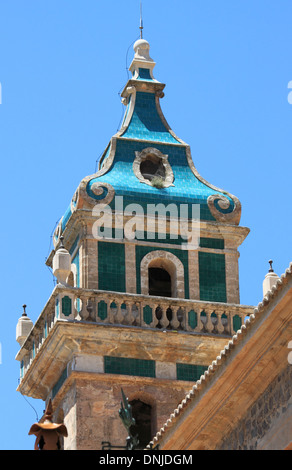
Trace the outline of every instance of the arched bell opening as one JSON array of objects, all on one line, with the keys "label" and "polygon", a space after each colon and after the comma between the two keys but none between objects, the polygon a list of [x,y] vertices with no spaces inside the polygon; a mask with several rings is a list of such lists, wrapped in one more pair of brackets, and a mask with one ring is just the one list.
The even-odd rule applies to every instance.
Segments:
[{"label": "arched bell opening", "polygon": [[184,287],[184,268],[182,262],[175,256],[171,253],[166,251],[159,250],[155,251],[152,251],[145,255],[141,262],[140,270],[141,276],[141,293],[144,295],[160,296],[176,298],[184,298],[185,294]]},{"label": "arched bell opening", "polygon": [[171,277],[167,270],[163,268],[155,267],[149,267],[148,271],[149,281],[149,295],[157,296],[170,297],[172,296],[172,282]]}]

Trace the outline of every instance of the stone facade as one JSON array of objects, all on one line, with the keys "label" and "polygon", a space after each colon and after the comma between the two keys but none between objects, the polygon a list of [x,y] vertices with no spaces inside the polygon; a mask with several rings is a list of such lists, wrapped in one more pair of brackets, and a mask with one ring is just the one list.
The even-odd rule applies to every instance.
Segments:
[{"label": "stone facade", "polygon": [[290,436],[292,442],[292,366],[288,365],[286,369],[280,374],[276,378],[265,391],[247,411],[245,416],[231,433],[224,440],[223,444],[219,446],[217,450],[279,450],[284,448],[288,445],[286,436]]},{"label": "stone facade", "polygon": [[102,450],[102,442],[108,442],[114,446],[124,446],[127,437],[127,433],[121,422],[118,413],[121,402],[121,386],[127,395],[130,402],[136,398],[152,406],[151,422],[152,436],[183,397],[190,386],[188,382],[142,379],[141,377],[129,378],[122,376],[117,376],[98,377],[93,374],[83,373],[75,373],[74,378],[70,378],[70,386],[64,398],[59,404],[56,414],[59,408],[64,411],[65,418],[64,422],[68,431],[68,437],[64,439],[64,450],[75,450],[79,449],[86,450]]}]

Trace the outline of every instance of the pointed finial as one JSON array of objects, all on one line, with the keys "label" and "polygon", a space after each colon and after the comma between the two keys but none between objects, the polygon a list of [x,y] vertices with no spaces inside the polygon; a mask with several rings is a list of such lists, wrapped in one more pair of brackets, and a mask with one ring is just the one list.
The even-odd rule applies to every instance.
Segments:
[{"label": "pointed finial", "polygon": [[140,27],[139,25],[140,33],[140,37],[142,40],[143,36],[143,25],[142,10],[142,0],[140,0]]},{"label": "pointed finial", "polygon": [[26,309],[27,305],[24,304],[23,307],[23,312],[22,316],[27,316]]},{"label": "pointed finial", "polygon": [[48,421],[52,422],[52,419],[53,411],[51,397],[48,402],[48,404],[46,408],[44,417],[44,421]]},{"label": "pointed finial", "polygon": [[269,260],[270,267],[269,272],[274,272],[272,265],[273,264],[273,260]]},{"label": "pointed finial", "polygon": [[64,246],[63,242],[64,238],[62,234],[60,237],[60,248],[64,248]]}]

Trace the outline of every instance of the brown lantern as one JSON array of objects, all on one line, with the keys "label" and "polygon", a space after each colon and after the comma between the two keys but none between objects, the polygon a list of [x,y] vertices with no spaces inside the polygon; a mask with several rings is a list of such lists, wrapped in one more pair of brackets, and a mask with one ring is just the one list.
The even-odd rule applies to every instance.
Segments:
[{"label": "brown lantern", "polygon": [[60,435],[65,437],[68,435],[66,426],[62,423],[58,424],[52,422],[52,418],[53,412],[51,399],[50,398],[45,412],[44,421],[42,422],[35,423],[32,425],[28,434],[30,435],[35,434],[36,438],[34,450],[60,450],[61,448]]}]

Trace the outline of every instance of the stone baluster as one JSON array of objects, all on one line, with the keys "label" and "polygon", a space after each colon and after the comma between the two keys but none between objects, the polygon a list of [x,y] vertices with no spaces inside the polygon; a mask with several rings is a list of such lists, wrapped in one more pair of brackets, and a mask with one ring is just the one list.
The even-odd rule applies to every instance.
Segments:
[{"label": "stone baluster", "polygon": [[41,328],[41,330],[39,336],[39,342],[38,349],[41,348],[42,345],[44,341],[44,328]]},{"label": "stone baluster", "polygon": [[48,315],[48,332],[50,331],[53,326],[55,321],[56,321],[57,317],[55,313],[55,309],[54,308],[53,312]]},{"label": "stone baluster", "polygon": [[[140,311],[141,325],[143,327],[149,327],[149,325],[145,323],[144,318],[144,308],[149,304],[146,304],[146,303],[142,301],[140,304],[140,308],[141,312]],[[153,319],[154,313],[152,308],[152,310],[152,321],[153,323]]]},{"label": "stone baluster", "polygon": [[52,317],[56,316],[54,314],[48,313],[47,318],[47,334],[48,334],[51,328]]},{"label": "stone baluster", "polygon": [[157,304],[153,304],[153,315],[157,320],[156,328],[157,327],[161,327],[162,311],[161,307]]},{"label": "stone baluster", "polygon": [[106,306],[106,317],[102,321],[106,323],[110,323],[111,314],[111,310],[110,307],[111,301],[108,299],[105,300]]},{"label": "stone baluster", "polygon": [[23,357],[23,363],[22,376],[23,378],[26,373],[28,366],[28,355],[25,355],[24,359]]},{"label": "stone baluster", "polygon": [[131,303],[128,301],[124,301],[123,303],[126,308],[121,309],[123,316],[122,324],[125,325],[130,325],[133,323],[132,310]]},{"label": "stone baluster", "polygon": [[164,305],[159,305],[159,306],[161,309],[162,313],[162,317],[160,321],[160,323],[163,329],[167,328],[169,324],[169,321],[167,317],[167,310],[168,306]]},{"label": "stone baluster", "polygon": [[197,326],[194,331],[197,332],[201,332],[203,331],[205,327],[201,317],[202,308],[200,307],[196,308],[196,306],[194,310],[197,314]]},{"label": "stone baluster", "polygon": [[123,303],[123,301],[121,300],[117,302],[116,301],[117,307],[117,313],[115,317],[115,322],[118,324],[122,324],[124,319],[124,316],[121,307]]},{"label": "stone baluster", "polygon": [[[110,298],[108,304],[109,304],[108,309],[108,323],[112,324],[116,323],[117,307],[116,301],[114,298]],[[115,306],[112,305],[114,304]]]},{"label": "stone baluster", "polygon": [[35,333],[34,336],[34,346],[35,356],[38,352],[39,346],[39,333]]},{"label": "stone baluster", "polygon": [[153,316],[156,321],[155,324],[156,328],[158,327],[162,328],[162,325],[163,311],[160,305],[155,303],[152,305],[153,311]]},{"label": "stone baluster", "polygon": [[96,303],[94,299],[95,298],[89,298],[87,301],[87,310],[89,314],[89,320],[96,322]]},{"label": "stone baluster", "polygon": [[179,329],[181,329],[185,331],[187,330],[187,311],[185,307],[179,307],[177,315],[178,315],[178,321],[180,322]]},{"label": "stone baluster", "polygon": [[43,332],[44,332],[43,334],[45,340],[48,335],[49,331],[49,325],[48,316],[50,315],[47,315],[46,314],[44,323],[43,328]]},{"label": "stone baluster", "polygon": [[232,312],[228,311],[229,312],[225,312],[225,313],[227,317],[227,322],[225,330],[225,332],[226,330],[228,335],[233,335],[233,316]]},{"label": "stone baluster", "polygon": [[172,329],[177,330],[181,324],[183,319],[181,315],[181,321],[179,320],[181,312],[182,309],[179,307],[170,306],[170,307],[172,311],[172,318],[170,321],[171,330]]},{"label": "stone baluster", "polygon": [[142,305],[138,303],[133,303],[131,306],[131,314],[132,320],[131,325],[136,326],[140,326],[141,324],[141,315]]},{"label": "stone baluster", "polygon": [[89,317],[89,313],[87,309],[87,301],[86,297],[82,296],[83,297],[79,297],[80,306],[78,307],[80,308],[79,312],[79,316],[80,316],[82,321],[88,321]]},{"label": "stone baluster", "polygon": [[219,335],[224,334],[225,328],[222,322],[222,315],[225,313],[224,310],[216,309],[216,313],[218,321],[217,322],[217,331]]},{"label": "stone baluster", "polygon": [[208,333],[212,333],[214,326],[211,319],[211,315],[213,312],[213,310],[208,308],[205,308],[204,310],[206,314],[206,318],[207,320],[205,326],[205,328]]},{"label": "stone baluster", "polygon": [[80,315],[80,313],[82,305],[81,299],[77,297],[75,297],[74,302],[74,306],[75,318],[77,321],[81,321],[82,319]]},{"label": "stone baluster", "polygon": [[165,307],[166,318],[168,321],[167,327],[168,329],[172,329],[171,322],[176,319],[176,313],[174,307],[170,305],[165,305],[164,309]]},{"label": "stone baluster", "polygon": [[152,321],[149,326],[149,327],[153,328],[157,328],[157,327],[159,323],[159,319],[157,317],[156,312],[157,304],[151,303],[149,305],[152,309]]}]

